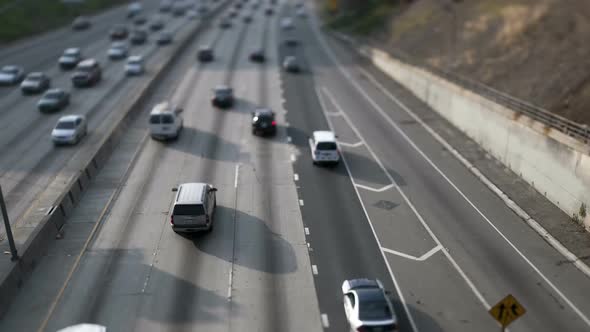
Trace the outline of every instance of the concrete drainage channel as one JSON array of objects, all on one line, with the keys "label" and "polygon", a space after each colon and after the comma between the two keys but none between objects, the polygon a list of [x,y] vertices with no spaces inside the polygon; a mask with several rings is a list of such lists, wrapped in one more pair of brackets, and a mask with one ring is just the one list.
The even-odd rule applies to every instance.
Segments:
[{"label": "concrete drainage channel", "polygon": [[9,262],[9,256],[5,256],[6,263],[0,264],[0,318],[6,312],[10,304],[45,252],[50,242],[59,236],[61,228],[87,188],[90,181],[98,172],[108,159],[124,133],[134,115],[142,110],[143,103],[156,87],[161,78],[207,24],[209,20],[223,10],[231,1],[227,0],[219,4],[189,29],[182,32],[178,38],[178,42],[171,47],[163,50],[163,56],[155,58],[155,62],[151,64],[155,74],[152,79],[140,83],[140,87],[132,92],[125,102],[120,105],[120,111],[114,111],[111,120],[104,123],[96,129],[97,137],[88,147],[78,152],[66,165],[29,210],[27,214],[14,230],[15,240],[20,258],[15,262]]}]

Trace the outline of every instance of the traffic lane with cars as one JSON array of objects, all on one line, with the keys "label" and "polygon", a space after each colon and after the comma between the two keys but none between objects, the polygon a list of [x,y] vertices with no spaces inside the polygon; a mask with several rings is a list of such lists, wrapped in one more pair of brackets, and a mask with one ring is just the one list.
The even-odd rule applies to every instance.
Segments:
[{"label": "traffic lane with cars", "polygon": [[[37,71],[43,71],[54,64],[54,60],[60,56],[64,49],[71,47],[90,47],[98,40],[108,37],[108,33],[112,26],[118,23],[126,23],[132,26],[132,21],[126,18],[127,12],[127,5],[123,5],[105,11],[90,18],[92,26],[88,29],[79,31],[74,31],[70,25],[37,37],[33,37],[4,47],[0,51],[0,59],[2,59],[2,65],[13,64],[23,66],[26,72]],[[142,1],[144,15],[149,16],[158,13],[157,9],[160,2],[159,0],[150,0],[146,1]],[[7,90],[3,88],[0,91],[0,97],[3,97]]]},{"label": "traffic lane with cars", "polygon": [[[6,181],[3,188],[9,208],[9,218],[14,224],[25,213],[32,200],[39,194],[75,153],[79,151],[79,147],[65,147],[55,150],[50,138],[50,133],[58,118],[65,114],[86,114],[89,122],[89,138],[92,139],[92,131],[108,119],[126,97],[136,92],[139,81],[150,79],[149,64],[158,57],[158,47],[152,43],[141,46],[132,48],[131,51],[145,54],[147,61],[147,74],[140,77],[125,77],[123,70],[124,62],[109,62],[106,58],[106,50],[102,50],[98,59],[103,65],[103,79],[94,87],[80,89],[72,87],[68,74],[61,76],[54,86],[61,86],[70,92],[70,104],[59,112],[45,114],[38,111],[35,104],[38,98],[27,96],[17,107],[1,115],[3,126],[0,150],[5,152],[0,159],[0,177]],[[183,27],[183,22],[179,21],[170,27],[180,31]],[[83,138],[81,145],[85,144]]]},{"label": "traffic lane with cars", "polygon": [[[409,330],[411,325],[404,311],[400,297],[395,288],[384,260],[374,239],[372,231],[342,163],[333,168],[313,165],[308,140],[314,130],[329,130],[329,126],[321,110],[321,104],[316,95],[313,74],[303,56],[307,45],[303,44],[293,48],[281,44],[279,49],[281,59],[288,55],[295,55],[302,64],[302,72],[298,74],[281,73],[283,82],[289,126],[288,131],[297,150],[294,171],[297,175],[299,198],[303,203],[301,208],[305,227],[310,231],[307,240],[310,245],[311,263],[316,266],[318,273],[314,277],[321,314],[325,315],[324,326],[326,331],[345,331],[349,328],[344,311],[341,285],[344,280],[363,277],[380,279],[384,284],[385,288],[393,292],[392,300],[402,330]],[[292,36],[293,32],[289,32],[286,36]]]},{"label": "traffic lane with cars", "polygon": [[[462,275],[465,285],[470,285],[466,278],[472,281],[472,289],[464,294],[469,297],[480,296],[481,312],[485,311],[508,293],[513,293],[530,312],[514,324],[514,328],[531,329],[543,329],[549,326],[561,329],[586,329],[587,300],[582,298],[577,290],[587,285],[587,279],[572,266],[557,264],[563,258],[517,217],[461,164],[446,153],[441,153],[442,147],[431,138],[426,131],[418,126],[412,126],[412,120],[391,100],[355,72],[356,58],[353,54],[344,58],[346,50],[336,48],[336,53],[345,69],[354,72],[350,82],[346,79],[332,61],[316,47],[307,47],[308,57],[317,63],[317,67],[326,69],[319,76],[318,82],[327,87],[364,137],[366,144],[372,148],[388,172],[408,198],[407,202],[416,208],[415,216],[423,219],[425,229],[430,228],[440,244],[446,249],[444,253],[450,265],[457,264],[456,273]],[[391,123],[378,112],[379,108],[389,115],[398,126],[404,128],[407,136],[416,145],[409,144]],[[412,289],[416,276],[411,273],[404,276],[403,271],[399,279],[406,280],[410,286],[401,287]],[[419,148],[437,166],[438,170],[425,159],[415,147]],[[361,196],[366,205],[375,203],[374,199],[366,199],[361,190]],[[364,90],[370,91],[366,96],[354,88],[355,83]],[[312,32],[308,29],[306,42],[313,43]],[[435,307],[453,310],[442,303],[432,303]],[[496,326],[494,321],[489,321],[490,328]],[[355,174],[357,167],[352,169],[353,178]],[[488,220],[499,230],[493,229]],[[454,185],[466,196],[461,195]]]},{"label": "traffic lane with cars", "polygon": [[[62,240],[57,241],[48,248],[48,255],[41,260],[34,273],[24,286],[6,314],[0,322],[0,330],[37,330],[47,313],[50,306],[39,307],[31,298],[46,303],[53,303],[75,259],[91,230],[95,221],[100,219],[108,207],[109,197],[125,186],[137,185],[146,173],[137,174],[121,184],[118,176],[133,164],[134,156],[146,140],[147,130],[147,121],[152,105],[173,97],[180,100],[186,99],[191,92],[192,83],[186,80],[198,76],[199,69],[195,65],[195,55],[198,43],[202,39],[207,40],[214,37],[211,31],[204,31],[202,36],[197,37],[199,41],[188,47],[177,63],[162,79],[161,84],[145,103],[146,110],[137,115],[137,120],[131,123],[118,148],[113,154],[110,161],[102,169],[95,182],[85,195],[72,217],[63,228],[64,236]],[[56,314],[51,315],[49,323],[60,327],[84,319],[80,315],[85,314],[81,309],[85,309],[90,297],[74,292],[69,301],[81,301],[76,305],[68,306],[69,314],[59,318]],[[115,235],[109,234],[103,236],[106,240],[121,233],[122,224],[113,226]],[[152,165],[145,158],[141,161],[135,161],[139,165]],[[111,215],[112,221],[108,224],[115,224],[120,220]],[[88,274],[103,273],[100,271],[91,270]],[[90,268],[81,267],[80,272]],[[190,70],[191,75],[185,75]],[[184,81],[178,78],[185,77]]]}]

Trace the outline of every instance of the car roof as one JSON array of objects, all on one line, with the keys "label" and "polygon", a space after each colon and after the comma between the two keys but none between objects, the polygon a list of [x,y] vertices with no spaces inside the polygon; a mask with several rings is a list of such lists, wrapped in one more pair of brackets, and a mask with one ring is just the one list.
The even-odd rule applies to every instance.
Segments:
[{"label": "car roof", "polygon": [[173,113],[174,105],[169,101],[164,101],[155,105],[151,112],[150,113],[151,115],[156,114]]},{"label": "car roof", "polygon": [[77,53],[81,52],[80,48],[68,48],[64,50],[64,53]]},{"label": "car roof", "polygon": [[232,88],[226,85],[218,85],[213,89],[216,91],[228,91],[232,90]]},{"label": "car roof", "polygon": [[[318,141],[325,142],[330,141],[335,142],[336,140],[335,135],[333,132],[329,131],[314,131],[313,133],[313,137],[314,141]],[[348,282],[353,282],[357,279],[352,279],[354,280],[352,280]],[[355,287],[350,287],[353,288]]]},{"label": "car roof", "polygon": [[92,58],[84,60],[77,65],[79,66],[93,66],[98,64],[98,61],[96,59]]},{"label": "car roof", "polygon": [[111,46],[112,47],[125,47],[126,45],[126,43],[125,42],[117,41],[118,42],[113,42]]},{"label": "car roof", "polygon": [[385,303],[387,303],[385,295],[383,291],[379,288],[361,288],[357,289],[354,289],[354,293],[355,291],[360,302],[369,302],[382,301]]},{"label": "car roof", "polygon": [[175,202],[175,204],[181,203],[182,204],[203,204],[203,196],[204,188],[208,185],[205,183],[184,183],[179,186],[178,191]]},{"label": "car roof", "polygon": [[143,56],[139,55],[131,55],[133,56],[129,56],[127,60],[130,62],[144,61],[143,60]]},{"label": "car roof", "polygon": [[75,120],[83,118],[83,116],[81,115],[66,115],[59,118],[58,122],[66,122],[75,121]]},{"label": "car roof", "polygon": [[59,88],[51,88],[53,89],[48,89],[45,93],[45,94],[56,93],[60,93],[65,92],[65,91]]},{"label": "car roof", "polygon": [[16,69],[20,70],[21,68],[20,66],[12,65],[7,65],[2,67],[2,70],[12,70]]},{"label": "car roof", "polygon": [[270,116],[274,115],[274,112],[272,110],[264,108],[259,108],[254,111],[255,115],[258,116],[262,115],[265,116]]},{"label": "car roof", "polygon": [[27,75],[27,78],[38,77],[42,77],[46,75],[42,72],[32,72]]},{"label": "car roof", "polygon": [[354,279],[348,280],[349,286],[350,284],[350,289],[363,288],[381,288],[381,284],[376,280],[375,279],[361,278],[357,278],[359,279]]}]

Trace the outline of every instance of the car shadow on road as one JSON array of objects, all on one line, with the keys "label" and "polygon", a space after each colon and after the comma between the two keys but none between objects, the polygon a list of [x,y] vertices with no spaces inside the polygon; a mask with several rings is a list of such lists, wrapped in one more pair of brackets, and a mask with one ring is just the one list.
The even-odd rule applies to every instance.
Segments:
[{"label": "car shadow on road", "polygon": [[[214,222],[215,226],[211,234],[203,233],[197,233],[193,235],[184,235],[191,237],[195,247],[204,252],[234,264],[248,269],[271,274],[285,274],[295,272],[297,268],[297,261],[292,245],[279,234],[272,230],[272,220],[263,220],[255,216],[229,207],[218,205]],[[213,241],[218,241],[218,232],[235,232],[234,247],[234,252],[214,250]]]},{"label": "car shadow on road", "polygon": [[191,127],[184,126],[177,140],[162,141],[159,143],[166,145],[166,148],[173,149],[186,153],[217,161],[233,161],[239,157],[240,149],[238,145],[225,139],[214,132],[207,132]]},{"label": "car shadow on road", "polygon": [[[406,303],[406,308],[407,306],[409,312],[417,326],[418,330],[422,331],[437,332],[441,332],[444,330],[433,317],[416,306],[415,305]],[[400,321],[400,325],[401,331],[412,331],[413,329],[407,317],[406,312],[402,303],[397,299],[392,299],[392,303],[395,311]]]}]

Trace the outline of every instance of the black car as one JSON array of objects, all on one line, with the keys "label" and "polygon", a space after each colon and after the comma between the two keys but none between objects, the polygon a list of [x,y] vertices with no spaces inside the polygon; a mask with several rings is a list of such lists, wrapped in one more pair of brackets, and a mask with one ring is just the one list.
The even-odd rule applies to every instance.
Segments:
[{"label": "black car", "polygon": [[252,17],[249,15],[245,15],[243,18],[243,22],[246,23],[251,23],[252,21]]},{"label": "black car", "polygon": [[68,92],[61,89],[49,89],[42,97],[37,104],[39,111],[44,112],[51,112],[58,111],[64,108],[69,104],[70,100],[70,96]]},{"label": "black car", "polygon": [[224,19],[220,22],[219,26],[220,28],[225,29],[230,28],[232,24],[230,20],[228,19]]},{"label": "black car", "polygon": [[99,64],[97,60],[91,58],[80,62],[76,67],[76,69],[71,78],[72,82],[75,87],[81,87],[92,86],[96,84],[101,80],[102,76],[102,71]]},{"label": "black car", "polygon": [[163,20],[159,19],[155,19],[150,23],[149,28],[153,31],[157,31],[161,30],[164,26],[164,24]]},{"label": "black car", "polygon": [[299,43],[298,39],[290,38],[284,41],[284,44],[289,47],[296,47]]},{"label": "black car", "polygon": [[263,63],[266,59],[265,58],[264,51],[261,49],[256,49],[258,50],[254,50],[251,54],[250,52],[249,59],[253,62]]},{"label": "black car", "polygon": [[197,56],[198,60],[201,62],[208,62],[213,61],[214,57],[213,49],[211,47],[207,46],[202,46],[199,50]]},{"label": "black car", "polygon": [[163,32],[158,36],[156,41],[158,45],[167,45],[171,43],[172,43],[173,37],[172,33],[168,32]]},{"label": "black car", "polygon": [[288,72],[293,73],[297,73],[301,72],[301,68],[295,56],[286,56],[283,62],[283,69]]},{"label": "black car", "polygon": [[233,89],[229,87],[224,85],[219,85],[214,90],[214,96],[212,99],[212,105],[216,107],[223,108],[228,108],[233,106],[234,102]]},{"label": "black car", "polygon": [[21,83],[21,90],[23,94],[27,94],[40,93],[48,89],[51,85],[51,81],[49,77],[45,74],[41,72],[33,72],[29,73]]},{"label": "black car", "polygon": [[258,109],[252,113],[252,134],[269,135],[276,135],[276,128],[275,113],[268,109]]},{"label": "black car", "polygon": [[229,18],[233,18],[237,16],[237,14],[238,14],[236,10],[230,10],[228,16]]},{"label": "black car", "polygon": [[273,15],[274,11],[273,8],[269,8],[271,7],[267,8],[266,8],[264,13],[265,13],[266,16],[270,16]]},{"label": "black car", "polygon": [[148,33],[144,30],[142,30],[136,29],[138,30],[134,30],[131,35],[130,38],[131,43],[135,45],[139,45],[144,44],[147,40]]},{"label": "black car", "polygon": [[134,19],[134,24],[140,26],[140,25],[144,25],[147,21],[147,18],[143,16],[139,16]]},{"label": "black car", "polygon": [[128,34],[128,29],[123,25],[116,25],[110,30],[109,35],[112,41],[113,40],[121,40],[127,38]]},{"label": "black car", "polygon": [[87,17],[81,16],[80,16],[76,18],[75,19],[72,24],[72,29],[75,30],[85,30],[89,28],[90,28],[91,24]]}]

